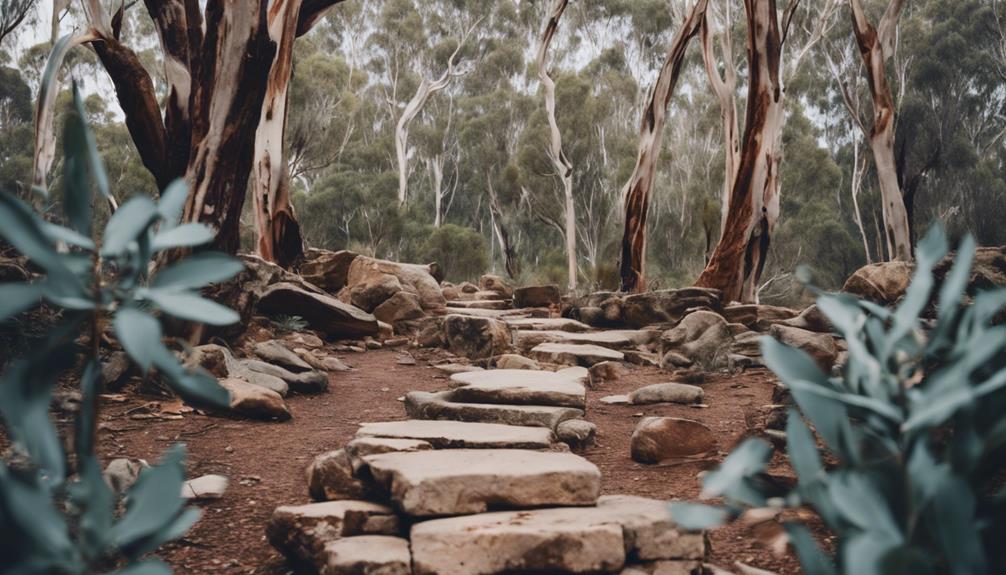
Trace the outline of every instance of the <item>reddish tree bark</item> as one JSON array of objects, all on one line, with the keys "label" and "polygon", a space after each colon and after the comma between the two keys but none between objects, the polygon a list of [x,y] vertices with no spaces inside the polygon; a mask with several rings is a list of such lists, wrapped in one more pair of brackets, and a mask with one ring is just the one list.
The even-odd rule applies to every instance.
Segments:
[{"label": "reddish tree bark", "polygon": [[621,251],[620,270],[622,291],[637,292],[645,289],[646,222],[648,213],[650,194],[656,174],[661,147],[662,135],[668,106],[678,79],[687,46],[690,40],[698,34],[707,8],[707,0],[697,0],[683,23],[676,33],[664,64],[659,73],[648,103],[643,112],[636,165],[629,180],[623,189],[624,207],[624,227]]}]

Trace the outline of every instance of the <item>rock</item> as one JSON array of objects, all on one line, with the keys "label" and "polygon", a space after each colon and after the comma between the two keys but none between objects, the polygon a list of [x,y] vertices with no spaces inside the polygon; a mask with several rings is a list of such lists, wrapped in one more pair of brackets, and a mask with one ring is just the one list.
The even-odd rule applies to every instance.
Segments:
[{"label": "rock", "polygon": [[674,560],[701,560],[707,554],[703,533],[679,533],[667,510],[667,502],[631,496],[606,496],[600,498],[596,507],[576,508],[556,508],[496,513],[439,519],[414,524],[411,532],[414,572],[420,574],[472,575],[490,573],[579,573],[616,572],[623,568],[628,557],[635,561]]},{"label": "rock", "polygon": [[132,363],[127,353],[119,351],[111,353],[102,364],[101,368],[103,381],[109,390],[118,390],[122,388],[126,378],[131,371]]},{"label": "rock", "polygon": [[509,308],[509,304],[506,300],[490,299],[482,299],[478,300],[462,300],[448,301],[446,306],[453,308],[469,308],[485,310],[505,310]]},{"label": "rock", "polygon": [[591,389],[595,389],[605,382],[618,381],[624,372],[624,369],[620,363],[612,361],[605,361],[593,365],[589,369],[589,384]]},{"label": "rock", "polygon": [[307,468],[306,473],[310,496],[317,501],[323,501],[353,499],[366,499],[372,494],[364,482],[355,476],[349,457],[343,448],[318,455]]},{"label": "rock", "polygon": [[538,405],[568,407],[584,409],[586,404],[586,395],[585,388],[579,378],[551,372],[522,370],[497,369],[480,372],[459,373],[451,376],[450,386],[453,390],[450,394],[450,401],[465,403],[477,403],[523,405]]},{"label": "rock", "polygon": [[461,373],[477,371],[484,371],[484,368],[468,364],[452,363],[434,365],[433,368],[447,375],[453,375],[457,373]]},{"label": "rock", "polygon": [[661,463],[703,455],[713,451],[717,446],[715,435],[708,427],[696,421],[681,418],[667,417],[646,417],[640,421],[631,437],[631,456],[633,460],[642,463]]},{"label": "rock", "polygon": [[506,449],[490,450],[468,449],[448,449],[424,452],[383,454],[367,457],[366,461],[374,479],[386,489],[398,509],[412,517],[426,517],[480,513],[490,508],[524,508],[551,505],[594,505],[600,491],[600,473],[595,465],[575,454]]},{"label": "rock", "polygon": [[321,361],[323,368],[329,371],[350,371],[352,368],[339,359],[334,357],[324,357]]},{"label": "rock", "polygon": [[760,358],[761,354],[761,340],[766,335],[756,332],[748,332],[735,337],[730,349],[732,353],[754,358],[755,357]]},{"label": "rock", "polygon": [[[231,376],[243,379],[251,375],[249,371],[255,374],[263,374],[282,381],[297,393],[318,393],[326,390],[328,386],[328,378],[326,374],[314,370],[297,373],[291,372],[279,366],[256,360],[238,359],[227,365],[234,367],[230,372]],[[247,380],[252,383],[258,383],[251,379]]]},{"label": "rock", "polygon": [[360,438],[370,437],[421,440],[438,449],[456,448],[517,449],[549,449],[555,440],[552,430],[541,427],[527,427],[488,423],[479,423],[454,421],[408,420],[400,421],[362,424],[356,435]]},{"label": "rock", "polygon": [[448,286],[442,285],[441,289],[441,293],[445,301],[452,301],[461,299],[462,293],[457,287],[452,285]]},{"label": "rock", "polygon": [[[245,381],[251,384],[277,393],[282,397],[286,397],[289,392],[289,384],[274,373],[267,373],[252,369],[246,364],[251,360],[241,360],[232,358],[228,360],[228,377]],[[272,365],[270,364],[260,364],[263,365]]]},{"label": "rock", "polygon": [[373,314],[379,320],[393,325],[401,321],[406,321],[420,318],[425,315],[418,295],[404,291],[398,291],[374,309]]},{"label": "rock", "polygon": [[[694,364],[703,369],[710,370],[717,369],[726,365],[726,359],[732,339],[726,320],[718,314],[707,311],[696,311],[688,315],[675,327],[665,332],[660,339],[663,353],[673,352],[689,360],[688,365]],[[662,364],[668,363],[680,367],[682,362],[675,355],[673,360],[662,360]]]},{"label": "rock", "polygon": [[149,466],[144,460],[127,458],[119,458],[111,460],[103,472],[103,478],[112,490],[117,494],[123,494],[134,484],[139,477],[140,473]]},{"label": "rock", "polygon": [[332,501],[295,506],[282,506],[275,509],[266,529],[267,538],[274,547],[289,558],[319,567],[325,564],[325,545],[340,539],[362,535],[397,535],[401,532],[398,517],[390,507],[365,501],[345,500]]},{"label": "rock", "polygon": [[479,287],[469,282],[463,282],[457,286],[459,290],[463,293],[469,294],[473,294],[479,291]]},{"label": "rock", "polygon": [[554,373],[571,379],[579,382],[585,385],[589,382],[589,372],[588,368],[580,366],[569,366],[556,370]]},{"label": "rock", "polygon": [[595,424],[581,419],[572,419],[561,422],[556,429],[556,435],[558,439],[573,448],[582,448],[593,444],[596,438],[597,428]]},{"label": "rock", "polygon": [[558,364],[577,365],[588,367],[604,361],[622,361],[625,356],[621,352],[591,344],[577,344],[551,343],[547,342],[535,346],[531,351],[532,356],[541,361]]},{"label": "rock", "polygon": [[911,281],[915,266],[911,262],[899,261],[891,261],[869,264],[859,269],[850,276],[843,287],[843,291],[882,305],[891,305],[895,303],[903,296]]},{"label": "rock", "polygon": [[618,395],[611,395],[600,398],[599,401],[602,403],[610,405],[630,405],[631,401],[628,395],[620,394]]},{"label": "rock", "polygon": [[629,295],[624,297],[621,302],[622,323],[631,327],[639,328],[654,324],[680,321],[691,308],[708,308],[715,311],[722,308],[722,294],[716,289],[691,287],[675,290],[662,290]]},{"label": "rock", "polygon": [[365,465],[364,458],[368,456],[384,453],[421,451],[433,449],[433,445],[426,441],[417,439],[385,438],[379,437],[359,437],[346,444],[344,449],[348,458],[354,474],[358,474]]},{"label": "rock", "polygon": [[[696,560],[661,560],[638,563],[634,563],[628,566],[619,573],[619,575],[684,575],[705,574],[708,572],[703,569],[703,562]],[[718,575],[715,573],[709,573],[709,575]]]},{"label": "rock", "polygon": [[275,419],[283,421],[290,419],[291,415],[282,397],[277,392],[234,378],[221,379],[218,383],[230,393],[230,402],[229,407],[231,411],[237,414],[257,419]]},{"label": "rock", "polygon": [[564,407],[520,405],[505,405],[474,403],[459,403],[450,401],[450,391],[434,393],[414,391],[405,395],[405,406],[408,416],[413,419],[446,420],[538,427],[543,427],[554,430],[559,423],[564,420],[583,417],[584,412],[579,409]]},{"label": "rock", "polygon": [[258,308],[261,313],[276,315],[282,314],[291,315],[299,315],[305,318],[311,326],[334,338],[347,338],[360,337],[378,334],[377,319],[372,315],[330,296],[308,292],[291,283],[284,282],[269,286],[262,294],[258,302]]},{"label": "rock", "polygon": [[510,331],[504,322],[489,318],[479,318],[457,315],[448,315],[444,320],[444,337],[446,341],[448,350],[455,354],[474,359],[488,358],[506,353],[510,346]]},{"label": "rock", "polygon": [[229,372],[228,365],[228,361],[234,358],[228,349],[222,346],[214,344],[205,344],[191,349],[189,355],[185,358],[183,363],[185,367],[190,369],[197,368],[201,368],[218,378],[226,378]]},{"label": "rock", "polygon": [[558,285],[539,285],[535,286],[527,286],[514,289],[513,294],[513,305],[517,308],[546,307],[553,305],[559,305],[561,298],[561,293]]},{"label": "rock", "polygon": [[591,327],[586,324],[572,319],[564,318],[515,318],[505,320],[512,329],[543,331],[552,331],[575,332],[579,333],[589,331]]},{"label": "rock", "polygon": [[200,501],[201,500],[212,500],[222,498],[229,484],[228,478],[222,475],[209,474],[191,480],[185,481],[182,487],[181,496],[185,499]]},{"label": "rock", "polygon": [[514,289],[498,275],[486,274],[480,277],[479,286],[482,291],[489,291],[494,292],[502,296],[506,299],[513,298]]},{"label": "rock", "polygon": [[415,334],[416,344],[422,347],[440,347],[445,345],[444,322],[444,317],[427,317],[416,321],[416,325],[411,329]]},{"label": "rock", "polygon": [[637,350],[623,350],[626,362],[636,365],[647,366],[659,366],[661,358],[656,354],[649,352]]},{"label": "rock", "polygon": [[291,372],[298,373],[312,370],[312,366],[294,352],[278,341],[274,340],[259,342],[254,345],[254,352],[263,360],[280,366]]},{"label": "rock", "polygon": [[522,350],[529,350],[542,343],[562,343],[595,345],[616,350],[623,350],[650,343],[660,335],[660,331],[613,330],[585,333],[575,333],[560,331],[538,331],[526,330],[517,332],[517,347]]},{"label": "rock", "polygon": [[516,354],[504,354],[495,360],[497,369],[505,369],[510,370],[514,369],[523,370],[542,370],[541,366],[535,360]]},{"label": "rock", "polygon": [[793,327],[781,325],[774,325],[770,331],[771,336],[788,345],[802,350],[809,354],[825,372],[829,372],[836,359],[838,352],[835,340],[830,334],[813,332]]},{"label": "rock", "polygon": [[759,304],[736,304],[725,307],[722,311],[722,315],[728,323],[740,323],[752,329],[765,330],[773,323],[791,319],[797,316],[798,312],[790,308]]},{"label": "rock", "polygon": [[611,323],[606,318],[603,310],[598,307],[582,307],[575,310],[575,314],[574,316],[584,323],[594,327],[602,327],[607,326]]},{"label": "rock", "polygon": [[337,294],[346,284],[350,265],[358,257],[356,253],[344,250],[334,252],[315,248],[306,250],[305,261],[300,265],[298,270],[304,279],[320,287],[331,294]]},{"label": "rock", "polygon": [[339,296],[344,301],[358,301],[373,310],[397,292],[402,290],[417,295],[422,309],[426,311],[443,310],[445,303],[438,281],[433,277],[431,265],[408,264],[375,259],[363,255],[353,260],[348,270],[346,286]]},{"label": "rock", "polygon": [[704,394],[702,388],[692,385],[672,382],[646,386],[636,390],[629,394],[630,402],[635,405],[639,405],[659,403],[672,403],[685,404],[700,403]]},{"label": "rock", "polygon": [[815,304],[803,310],[798,316],[778,323],[781,325],[802,329],[809,331],[823,333],[830,333],[833,329],[830,322]]},{"label": "rock", "polygon": [[339,539],[327,544],[324,549],[325,560],[319,571],[320,575],[412,575],[410,542],[403,538],[378,535],[366,535]]}]

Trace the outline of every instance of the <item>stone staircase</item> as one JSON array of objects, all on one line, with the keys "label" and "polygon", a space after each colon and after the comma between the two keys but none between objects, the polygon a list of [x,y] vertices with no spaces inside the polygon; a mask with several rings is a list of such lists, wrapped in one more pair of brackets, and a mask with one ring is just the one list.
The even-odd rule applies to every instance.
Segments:
[{"label": "stone staircase", "polygon": [[448,388],[438,392],[410,392],[404,400],[408,420],[361,424],[355,438],[341,449],[319,455],[307,469],[310,495],[318,503],[277,507],[267,529],[268,540],[299,568],[324,574],[436,574],[451,575],[511,573],[610,573],[687,574],[699,569],[707,551],[704,534],[678,532],[663,501],[630,496],[600,496],[601,474],[595,465],[571,451],[562,438],[575,445],[593,436],[593,425],[585,420],[587,369],[576,367],[552,372],[502,369],[456,373],[450,377]]}]

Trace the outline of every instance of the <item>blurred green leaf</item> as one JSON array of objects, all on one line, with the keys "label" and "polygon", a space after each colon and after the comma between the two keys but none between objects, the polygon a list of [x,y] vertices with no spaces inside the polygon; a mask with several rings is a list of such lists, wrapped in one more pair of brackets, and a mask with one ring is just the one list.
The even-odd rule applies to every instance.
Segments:
[{"label": "blurred green leaf", "polygon": [[168,249],[199,246],[207,243],[213,240],[215,236],[213,230],[204,224],[198,223],[187,223],[159,233],[154,237],[153,246],[153,251],[160,251]]},{"label": "blurred green leaf", "polygon": [[42,296],[42,286],[38,284],[26,283],[5,283],[0,285],[0,323],[39,304]]},{"label": "blurred green leaf", "polygon": [[174,228],[179,225],[188,195],[188,186],[184,179],[177,179],[170,184],[161,194],[158,207],[162,220],[160,227],[160,232],[165,232]]},{"label": "blurred green leaf", "polygon": [[80,458],[79,481],[72,486],[71,493],[74,505],[81,510],[78,526],[82,550],[88,561],[100,560],[109,550],[111,541],[109,535],[112,526],[115,506],[114,496],[103,475],[100,461],[92,454]]},{"label": "blurred green leaf", "polygon": [[87,250],[95,250],[95,245],[92,239],[68,228],[63,227],[46,221],[43,225],[43,229],[51,241],[61,241],[74,246],[83,248]]},{"label": "blurred green leaf", "polygon": [[[13,472],[4,464],[0,464],[0,516],[6,525],[16,525],[17,529],[5,530],[4,538],[17,538],[21,542],[16,551],[22,553],[31,567],[23,569],[24,573],[46,573],[61,570],[56,566],[74,565],[76,557],[76,551],[70,536],[68,527],[63,517],[53,504],[51,491],[34,474],[30,476]],[[5,564],[13,558],[5,557]]]},{"label": "blurred green leaf", "polygon": [[783,526],[799,559],[805,575],[838,575],[834,565],[828,557],[824,555],[811,533],[805,526],[787,521]]},{"label": "blurred green leaf", "polygon": [[161,342],[162,332],[159,322],[152,316],[145,312],[133,307],[125,307],[118,310],[113,321],[114,328],[118,339],[129,356],[138,364],[142,371],[146,372],[154,363],[170,354]]},{"label": "blurred green leaf", "polygon": [[218,252],[203,252],[191,256],[160,271],[155,275],[152,286],[159,289],[188,289],[199,288],[211,283],[219,282],[229,279],[242,271],[244,267],[240,260],[228,255]]},{"label": "blurred green leaf", "polygon": [[717,497],[727,492],[744,479],[762,471],[772,453],[772,447],[762,439],[748,438],[728,456],[718,468],[707,475],[703,480],[702,498]]},{"label": "blurred green leaf", "polygon": [[801,485],[808,484],[819,481],[824,477],[822,464],[815,439],[803,421],[799,413],[791,409],[789,412],[786,430],[787,446],[790,461],[796,473]]},{"label": "blurred green leaf", "polygon": [[106,255],[121,255],[131,243],[138,240],[139,236],[146,231],[159,215],[156,206],[152,200],[145,196],[140,195],[133,197],[125,203],[112,215],[106,227],[102,242],[101,254]]},{"label": "blurred green leaf", "polygon": [[185,448],[179,444],[169,449],[158,464],[142,471],[137,481],[129,490],[127,494],[128,505],[125,513],[120,521],[114,525],[110,532],[110,538],[127,556],[136,557],[151,550],[148,545],[140,544],[173,524],[182,512],[185,503],[181,496],[182,486],[184,482],[184,471]]},{"label": "blurred green leaf", "polygon": [[693,531],[711,529],[726,524],[730,517],[726,509],[721,507],[703,504],[686,502],[670,502],[669,507],[672,519],[676,525],[684,529]]},{"label": "blurred green leaf", "polygon": [[150,289],[147,293],[147,298],[158,306],[162,311],[179,318],[214,325],[227,325],[237,322],[241,317],[233,310],[210,300],[201,297],[191,292],[177,291],[165,289]]}]

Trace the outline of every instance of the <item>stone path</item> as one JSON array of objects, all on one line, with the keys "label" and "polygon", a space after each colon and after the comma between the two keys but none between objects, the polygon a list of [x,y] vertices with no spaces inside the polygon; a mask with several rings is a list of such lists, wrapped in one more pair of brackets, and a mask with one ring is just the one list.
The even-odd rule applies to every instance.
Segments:
[{"label": "stone path", "polygon": [[[467,575],[524,572],[551,573],[641,573],[684,574],[698,568],[707,551],[704,535],[678,532],[663,501],[627,496],[599,496],[601,475],[596,466],[569,449],[592,440],[595,426],[585,419],[587,370],[580,366],[553,371],[494,369],[454,373],[442,392],[408,392],[403,403],[410,420],[362,423],[354,439],[340,449],[319,455],[307,470],[311,496],[318,502],[277,508],[267,529],[268,540],[297,566],[304,565],[323,574],[422,574]],[[550,365],[588,365],[624,357],[620,351],[591,343],[570,343],[561,339],[536,343],[534,356]],[[523,317],[511,320],[519,332],[576,334],[582,323]],[[619,345],[633,345],[632,337],[619,333],[594,338]]]}]

